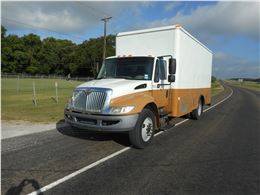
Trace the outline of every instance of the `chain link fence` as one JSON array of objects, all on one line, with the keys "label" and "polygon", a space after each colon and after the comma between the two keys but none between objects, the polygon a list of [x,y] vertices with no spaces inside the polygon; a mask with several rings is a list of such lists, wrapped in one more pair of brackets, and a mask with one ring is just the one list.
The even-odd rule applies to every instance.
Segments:
[{"label": "chain link fence", "polygon": [[80,77],[74,76],[72,77],[68,76],[54,75],[56,74],[52,75],[38,75],[20,74],[3,73],[2,72],[1,77],[2,79],[7,78],[18,78],[22,79],[23,78],[40,79],[60,79],[67,80],[84,81],[89,81],[94,79],[94,77]]},{"label": "chain link fence", "polygon": [[73,77],[71,78],[58,75],[38,75],[16,74],[1,74],[1,102],[2,120],[21,120],[37,122],[39,121],[44,122],[56,121],[62,119],[63,115],[64,109],[75,88],[79,85],[85,82],[94,79],[90,77]]}]

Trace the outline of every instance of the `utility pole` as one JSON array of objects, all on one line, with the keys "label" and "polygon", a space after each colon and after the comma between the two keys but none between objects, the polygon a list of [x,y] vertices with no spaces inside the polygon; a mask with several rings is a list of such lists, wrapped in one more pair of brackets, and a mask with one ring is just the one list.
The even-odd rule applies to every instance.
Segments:
[{"label": "utility pole", "polygon": [[100,20],[104,22],[104,37],[103,52],[103,62],[105,60],[106,56],[106,25],[109,19],[113,18],[111,17],[107,17],[103,18]]}]

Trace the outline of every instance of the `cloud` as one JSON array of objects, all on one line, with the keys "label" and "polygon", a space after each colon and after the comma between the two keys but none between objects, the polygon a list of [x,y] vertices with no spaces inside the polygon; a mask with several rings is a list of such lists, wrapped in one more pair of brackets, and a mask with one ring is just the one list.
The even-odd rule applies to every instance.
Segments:
[{"label": "cloud", "polygon": [[[104,2],[59,2],[2,2],[2,23],[6,26],[8,30],[21,30],[27,27],[23,24],[28,24],[28,26],[41,27],[47,29],[51,29],[61,33],[71,33],[84,34],[85,32],[98,26],[102,26],[100,19],[106,16],[113,16],[113,19],[116,19],[122,12],[126,11],[130,11],[134,15],[138,15],[139,7],[145,7],[150,6],[150,3],[140,2],[106,2],[104,7]],[[22,22],[17,24],[15,21]],[[11,20],[7,20],[7,18]]]},{"label": "cloud", "polygon": [[65,32],[68,30],[78,31],[82,30],[82,26],[84,25],[84,21],[79,17],[75,16],[68,10],[65,9],[54,13],[45,13],[40,10],[36,10],[28,13],[28,12],[23,14],[23,20],[24,20],[29,24],[36,26],[43,27],[49,29],[56,29],[56,30],[61,32]]},{"label": "cloud", "polygon": [[209,36],[217,36],[221,35],[226,36],[245,36],[251,39],[255,40],[259,40],[259,35],[260,31],[259,27],[260,21],[260,2],[218,2],[216,5],[200,6],[193,10],[190,14],[186,15],[182,12],[178,12],[174,17],[154,21],[149,24],[151,26],[159,26],[179,23],[194,34],[198,34],[202,37]]},{"label": "cloud", "polygon": [[260,66],[259,61],[255,61],[241,58],[236,56],[229,55],[225,53],[221,52],[216,52],[214,56],[213,57],[213,75],[214,75],[220,78],[232,78],[236,77],[251,78],[259,78],[260,76]]}]

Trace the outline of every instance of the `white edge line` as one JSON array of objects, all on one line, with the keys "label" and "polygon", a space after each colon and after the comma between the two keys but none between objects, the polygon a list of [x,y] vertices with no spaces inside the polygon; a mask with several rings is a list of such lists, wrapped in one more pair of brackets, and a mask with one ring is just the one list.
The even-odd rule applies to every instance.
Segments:
[{"label": "white edge line", "polygon": [[101,159],[91,164],[76,171],[56,181],[45,186],[38,190],[28,194],[29,195],[35,195],[41,193],[50,189],[72,178],[94,167],[116,156],[130,149],[130,147],[125,147],[127,148],[124,148]]},{"label": "white edge line", "polygon": [[[80,169],[62,178],[47,185],[43,187],[36,191],[30,193],[27,195],[36,195],[40,193],[44,192],[66,181],[88,170],[108,160],[125,152],[129,150],[132,147],[126,147],[122,149],[103,158],[95,162]],[[233,95],[233,90],[229,87],[231,90],[231,92],[228,97],[225,98],[219,102],[204,110],[203,112],[206,112],[211,109],[222,103],[228,99]],[[190,119],[186,119],[176,124],[175,124],[174,128],[175,127],[184,123]],[[157,136],[165,132],[163,131],[161,131],[157,133],[153,136]]]},{"label": "white edge line", "polygon": [[206,112],[211,109],[222,103],[228,99],[233,95],[233,91],[232,88],[229,87],[230,90],[231,88],[231,92],[228,97],[227,97],[215,104],[204,110],[204,112]]}]

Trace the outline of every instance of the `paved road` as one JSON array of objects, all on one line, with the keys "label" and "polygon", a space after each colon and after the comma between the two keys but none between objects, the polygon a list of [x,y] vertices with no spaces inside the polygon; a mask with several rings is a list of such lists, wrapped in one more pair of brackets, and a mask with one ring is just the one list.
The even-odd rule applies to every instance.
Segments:
[{"label": "paved road", "polygon": [[[200,121],[188,121],[167,131],[154,139],[152,145],[143,150],[132,149],[65,182],[45,192],[47,194],[170,194],[176,192],[180,193],[219,194],[230,192],[237,194],[260,194],[260,93],[250,90],[232,87],[234,92],[233,96],[221,104],[207,112]],[[68,128],[59,128],[60,122],[56,130],[20,137],[7,139],[2,142],[2,194],[8,194],[21,192],[30,192],[65,176],[95,161],[129,145],[126,135],[99,135],[91,133],[73,132]],[[230,91],[226,90],[213,100],[216,102],[224,98]]]}]

